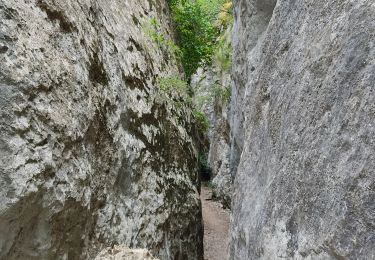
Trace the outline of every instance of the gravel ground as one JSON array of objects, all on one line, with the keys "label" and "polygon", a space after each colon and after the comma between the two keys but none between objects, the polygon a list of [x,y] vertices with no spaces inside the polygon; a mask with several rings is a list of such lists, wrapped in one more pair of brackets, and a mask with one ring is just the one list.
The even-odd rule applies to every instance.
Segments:
[{"label": "gravel ground", "polygon": [[205,260],[228,260],[228,236],[230,217],[230,211],[223,209],[220,203],[211,200],[211,190],[207,187],[202,187],[201,194],[202,207],[204,224],[204,248]]}]

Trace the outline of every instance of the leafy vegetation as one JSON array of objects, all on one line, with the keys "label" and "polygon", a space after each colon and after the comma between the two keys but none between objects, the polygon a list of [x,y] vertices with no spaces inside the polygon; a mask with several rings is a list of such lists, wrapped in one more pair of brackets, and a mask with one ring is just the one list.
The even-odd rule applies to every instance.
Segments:
[{"label": "leafy vegetation", "polygon": [[206,104],[213,103],[219,101],[223,104],[227,104],[230,100],[231,94],[231,88],[228,86],[224,86],[220,84],[217,83],[210,86],[209,91],[207,94],[201,95],[197,97],[195,97],[195,102],[197,107],[202,107]]},{"label": "leafy vegetation", "polygon": [[195,122],[194,134],[200,151],[199,161],[201,177],[207,181],[210,179],[210,167],[207,158],[209,143],[207,136],[207,132],[210,127],[210,122],[206,114],[199,109],[210,102],[218,103],[221,106],[229,101],[231,94],[230,88],[219,84],[213,84],[207,92],[209,93],[195,98],[196,102],[192,103],[192,98],[194,94],[188,82],[197,69],[202,66],[214,64],[222,72],[228,71],[231,66],[231,55],[232,49],[230,43],[230,29],[232,22],[232,5],[230,0],[166,0],[169,4],[173,19],[174,26],[176,34],[176,44],[164,35],[160,25],[156,19],[151,19],[147,25],[146,30],[153,42],[163,50],[168,50],[180,58],[185,74],[185,81],[177,76],[162,77],[157,80],[158,92],[157,98],[160,98],[162,102],[173,102],[176,113],[180,115],[187,115],[181,111],[187,112],[191,110],[191,114]]},{"label": "leafy vegetation", "polygon": [[175,55],[175,57],[180,57],[181,55],[181,51],[179,47],[177,46],[173,40],[168,38],[164,33],[161,28],[161,25],[158,20],[154,17],[149,19],[147,23],[143,26],[146,33],[151,39],[162,51]]},{"label": "leafy vegetation", "polygon": [[183,95],[187,95],[189,92],[189,86],[187,82],[183,80],[176,76],[167,76],[169,77],[158,78],[157,83],[159,89],[165,92],[177,91],[179,94]]},{"label": "leafy vegetation", "polygon": [[201,62],[208,63],[213,53],[213,44],[215,37],[215,30],[208,18],[197,1],[185,1],[172,7],[174,20],[177,34],[177,43],[181,49],[182,55],[182,64],[184,68],[187,80],[195,72],[200,65]]},{"label": "leafy vegetation", "polygon": [[[210,125],[207,117],[204,113],[193,106],[192,101],[192,96],[193,94],[189,87],[189,84],[185,81],[176,76],[170,76],[158,78],[157,83],[158,88],[163,95],[164,98],[168,98],[168,100],[172,101],[177,109],[181,109],[182,107],[187,106],[193,107],[192,115],[197,125],[198,130],[204,133],[208,130]],[[172,98],[173,94],[176,98],[178,95],[181,99],[176,99]]]},{"label": "leafy vegetation", "polygon": [[210,126],[209,120],[208,119],[205,113],[196,109],[194,109],[192,113],[197,124],[198,129],[204,133],[205,132],[207,132]]},{"label": "leafy vegetation", "polygon": [[212,93],[213,94],[211,94],[213,98],[221,100],[223,103],[227,103],[230,99],[231,95],[231,90],[229,86],[223,86],[219,84],[215,84],[215,85],[211,87]]},{"label": "leafy vegetation", "polygon": [[[225,0],[167,0],[171,10],[176,33],[176,44],[164,34],[158,21],[154,18],[150,19],[145,26],[145,30],[154,43],[162,50],[167,50],[180,58],[185,72],[185,80],[175,76],[162,77],[156,81],[163,98],[167,97],[172,99],[177,109],[181,108],[187,105],[193,107],[192,116],[194,117],[198,130],[203,133],[208,131],[210,125],[207,116],[196,107],[202,107],[201,104],[197,104],[194,108],[192,104],[192,98],[193,94],[188,82],[192,74],[201,66],[208,65],[214,62],[217,67],[222,71],[227,71],[231,65],[231,46],[228,37],[228,29],[232,23],[232,6],[231,1]],[[219,84],[214,84],[211,88],[211,93],[206,97],[199,97],[202,99],[198,103],[202,103],[212,102],[219,99],[225,104],[230,98],[230,88]]]},{"label": "leafy vegetation", "polygon": [[225,35],[223,35],[219,37],[215,50],[214,56],[213,57],[215,64],[222,72],[227,71],[230,69],[232,61],[232,54],[231,56],[232,50],[231,43],[227,41]]},{"label": "leafy vegetation", "polygon": [[228,27],[232,24],[233,20],[232,6],[232,2],[230,1],[226,1],[220,6],[220,10],[218,13],[216,23],[217,23],[217,27],[220,27],[222,30]]},{"label": "leafy vegetation", "polygon": [[216,41],[221,31],[221,27],[225,19],[221,22],[218,23],[218,15],[221,11],[227,0],[170,0],[169,3],[171,9],[177,36],[177,44],[181,51],[182,64],[184,68],[186,79],[190,79],[191,75],[196,71],[199,66],[211,63],[213,55],[216,49]]},{"label": "leafy vegetation", "polygon": [[216,42],[214,55],[213,58],[215,64],[222,72],[227,71],[230,69],[232,61],[232,48],[230,38],[231,40],[231,26],[233,22],[232,6],[232,2],[228,2],[223,5],[221,10],[218,15],[217,21],[216,22],[218,27],[221,28],[219,37],[218,37]]}]

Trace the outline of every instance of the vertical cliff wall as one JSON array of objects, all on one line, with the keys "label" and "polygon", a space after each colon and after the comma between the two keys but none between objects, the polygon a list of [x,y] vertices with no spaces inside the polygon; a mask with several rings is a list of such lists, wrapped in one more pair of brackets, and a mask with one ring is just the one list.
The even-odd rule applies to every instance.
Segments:
[{"label": "vertical cliff wall", "polygon": [[305,0],[301,1],[287,0],[236,0],[235,7],[233,77],[235,84],[233,104],[232,133],[233,145],[232,158],[239,158],[234,188],[230,259],[374,259],[375,237],[375,136],[375,5],[373,0],[350,1],[346,0]]},{"label": "vertical cliff wall", "polygon": [[0,0],[0,194],[0,259],[92,259],[103,248],[119,244],[132,248],[148,248],[159,259],[202,259],[202,233],[200,204],[198,192],[197,159],[189,108],[175,105],[171,100],[181,98],[173,93],[170,99],[164,99],[156,86],[157,77],[180,74],[174,56],[167,46],[162,46],[153,39],[149,25],[167,40],[170,34],[168,12],[165,1],[133,0],[129,1],[51,0]]}]

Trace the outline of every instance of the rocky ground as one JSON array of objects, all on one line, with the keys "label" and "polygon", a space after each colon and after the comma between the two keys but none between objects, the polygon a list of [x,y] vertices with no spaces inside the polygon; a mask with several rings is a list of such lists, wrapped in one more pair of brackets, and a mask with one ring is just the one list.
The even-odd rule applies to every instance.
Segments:
[{"label": "rocky ground", "polygon": [[204,223],[204,260],[224,260],[228,259],[228,234],[230,218],[229,216],[230,212],[222,208],[221,204],[212,200],[212,192],[210,188],[203,186],[201,192],[202,210]]}]

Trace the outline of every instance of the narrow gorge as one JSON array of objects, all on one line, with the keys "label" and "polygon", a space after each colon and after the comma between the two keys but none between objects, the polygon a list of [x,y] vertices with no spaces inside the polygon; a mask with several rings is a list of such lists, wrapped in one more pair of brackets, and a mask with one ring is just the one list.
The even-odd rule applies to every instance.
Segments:
[{"label": "narrow gorge", "polygon": [[0,0],[0,260],[105,260],[158,259],[162,260],[351,259],[375,260],[375,0],[18,0]]}]

